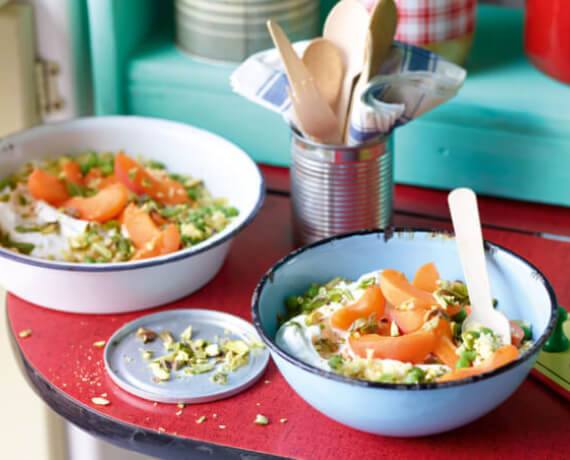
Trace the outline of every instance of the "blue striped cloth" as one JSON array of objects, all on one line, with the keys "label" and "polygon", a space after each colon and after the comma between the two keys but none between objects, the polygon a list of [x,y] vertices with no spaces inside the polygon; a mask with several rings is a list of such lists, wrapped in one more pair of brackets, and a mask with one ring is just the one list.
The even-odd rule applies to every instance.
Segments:
[{"label": "blue striped cloth", "polygon": [[[405,124],[453,97],[462,85],[466,76],[464,69],[427,50],[395,41],[377,76],[369,82],[352,113],[349,134],[349,145],[356,145],[381,135],[388,135],[397,127]],[[252,55],[232,73],[231,82],[234,91],[252,101],[276,112],[281,113],[288,123],[294,124],[294,114],[286,89],[288,81],[279,56],[275,48]],[[294,43],[295,50],[301,56],[309,41]]]}]

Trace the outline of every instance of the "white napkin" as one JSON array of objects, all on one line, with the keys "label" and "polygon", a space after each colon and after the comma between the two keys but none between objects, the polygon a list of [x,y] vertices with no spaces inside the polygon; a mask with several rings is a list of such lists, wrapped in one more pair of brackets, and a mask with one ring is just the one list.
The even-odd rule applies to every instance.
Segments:
[{"label": "white napkin", "polygon": [[[394,41],[389,54],[376,77],[371,80],[358,100],[356,110],[352,111],[348,145],[358,145],[376,137],[389,135],[395,127],[400,126],[436,107],[454,96],[462,85],[466,76],[466,70],[425,49]],[[246,98],[269,109],[282,114],[287,123],[294,124],[295,118],[286,89],[288,81],[278,53],[275,48],[252,55],[231,74],[231,84],[234,91]],[[302,41],[293,45],[300,57],[310,41]]]}]

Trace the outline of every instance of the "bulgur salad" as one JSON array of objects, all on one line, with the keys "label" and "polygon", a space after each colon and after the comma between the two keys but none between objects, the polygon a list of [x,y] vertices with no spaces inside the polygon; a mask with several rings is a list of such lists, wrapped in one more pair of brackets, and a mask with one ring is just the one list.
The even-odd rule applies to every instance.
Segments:
[{"label": "bulgur salad", "polygon": [[53,159],[27,163],[18,171],[0,180],[0,246],[16,252],[43,259],[82,263],[104,263],[140,260],[167,254],[201,243],[226,227],[239,212],[236,208],[228,205],[227,199],[213,197],[200,178],[168,172],[163,164],[152,160],[130,157],[121,152],[87,152],[74,156],[63,156]]},{"label": "bulgur salad", "polygon": [[459,281],[440,280],[438,270],[432,262],[421,266],[411,284],[400,271],[388,269],[367,273],[354,282],[339,278],[332,279],[324,285],[313,284],[303,294],[290,296],[286,300],[287,318],[281,318],[282,323],[276,335],[276,344],[291,355],[313,366],[354,378],[378,382],[411,384],[457,380],[493,370],[515,359],[533,344],[530,324],[519,321],[511,321],[511,345],[505,345],[501,337],[482,324],[462,333],[462,322],[470,312],[468,292],[465,284]]}]

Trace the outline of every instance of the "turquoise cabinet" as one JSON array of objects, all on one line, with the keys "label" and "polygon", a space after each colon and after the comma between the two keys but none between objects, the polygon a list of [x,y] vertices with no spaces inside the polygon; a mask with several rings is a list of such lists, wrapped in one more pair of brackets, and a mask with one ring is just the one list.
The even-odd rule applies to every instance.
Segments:
[{"label": "turquoise cabinet", "polygon": [[[570,206],[570,88],[543,75],[529,64],[522,51],[523,11],[480,5],[473,49],[466,65],[469,77],[456,99],[397,130],[395,137],[395,178],[397,182],[446,189],[458,186],[471,186],[479,193]],[[259,162],[285,166],[289,164],[289,129],[279,116],[257,106],[232,92],[229,81],[235,65],[207,62],[184,54],[174,43],[173,1],[169,0],[87,0],[95,93],[95,107],[98,114],[124,113],[160,117],[182,121],[217,133],[236,143]],[[323,19],[335,0],[322,0],[321,5]]]}]

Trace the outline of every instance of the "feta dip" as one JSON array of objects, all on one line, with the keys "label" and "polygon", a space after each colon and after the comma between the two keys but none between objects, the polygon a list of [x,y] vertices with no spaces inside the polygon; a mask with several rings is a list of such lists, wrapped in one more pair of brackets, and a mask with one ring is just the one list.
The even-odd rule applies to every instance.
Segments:
[{"label": "feta dip", "polygon": [[[383,270],[378,270],[362,275],[355,283],[338,277],[323,285],[313,284],[301,295],[288,297],[286,301],[287,316],[276,333],[275,341],[280,348],[292,356],[315,367],[350,377],[377,382],[414,384],[432,382],[455,369],[474,368],[487,363],[503,345],[503,339],[482,325],[465,333],[461,333],[461,323],[466,316],[465,310],[469,301],[465,285],[459,281],[449,282],[438,279],[435,290],[430,294],[434,303],[420,312],[424,316],[416,329],[403,331],[413,309],[420,309],[418,298],[407,299],[399,304],[390,303],[390,294],[384,301],[382,276]],[[531,330],[527,327],[528,337],[518,345],[522,352],[529,347]],[[411,359],[395,359],[407,356]]]},{"label": "feta dip", "polygon": [[82,154],[26,163],[20,170],[0,180],[0,246],[18,253],[49,260],[85,263],[105,263],[138,260],[162,255],[199,244],[226,228],[238,213],[237,209],[227,204],[227,199],[213,197],[200,179],[185,175],[169,173],[161,163],[145,159],[134,159],[120,152],[87,152]]}]

